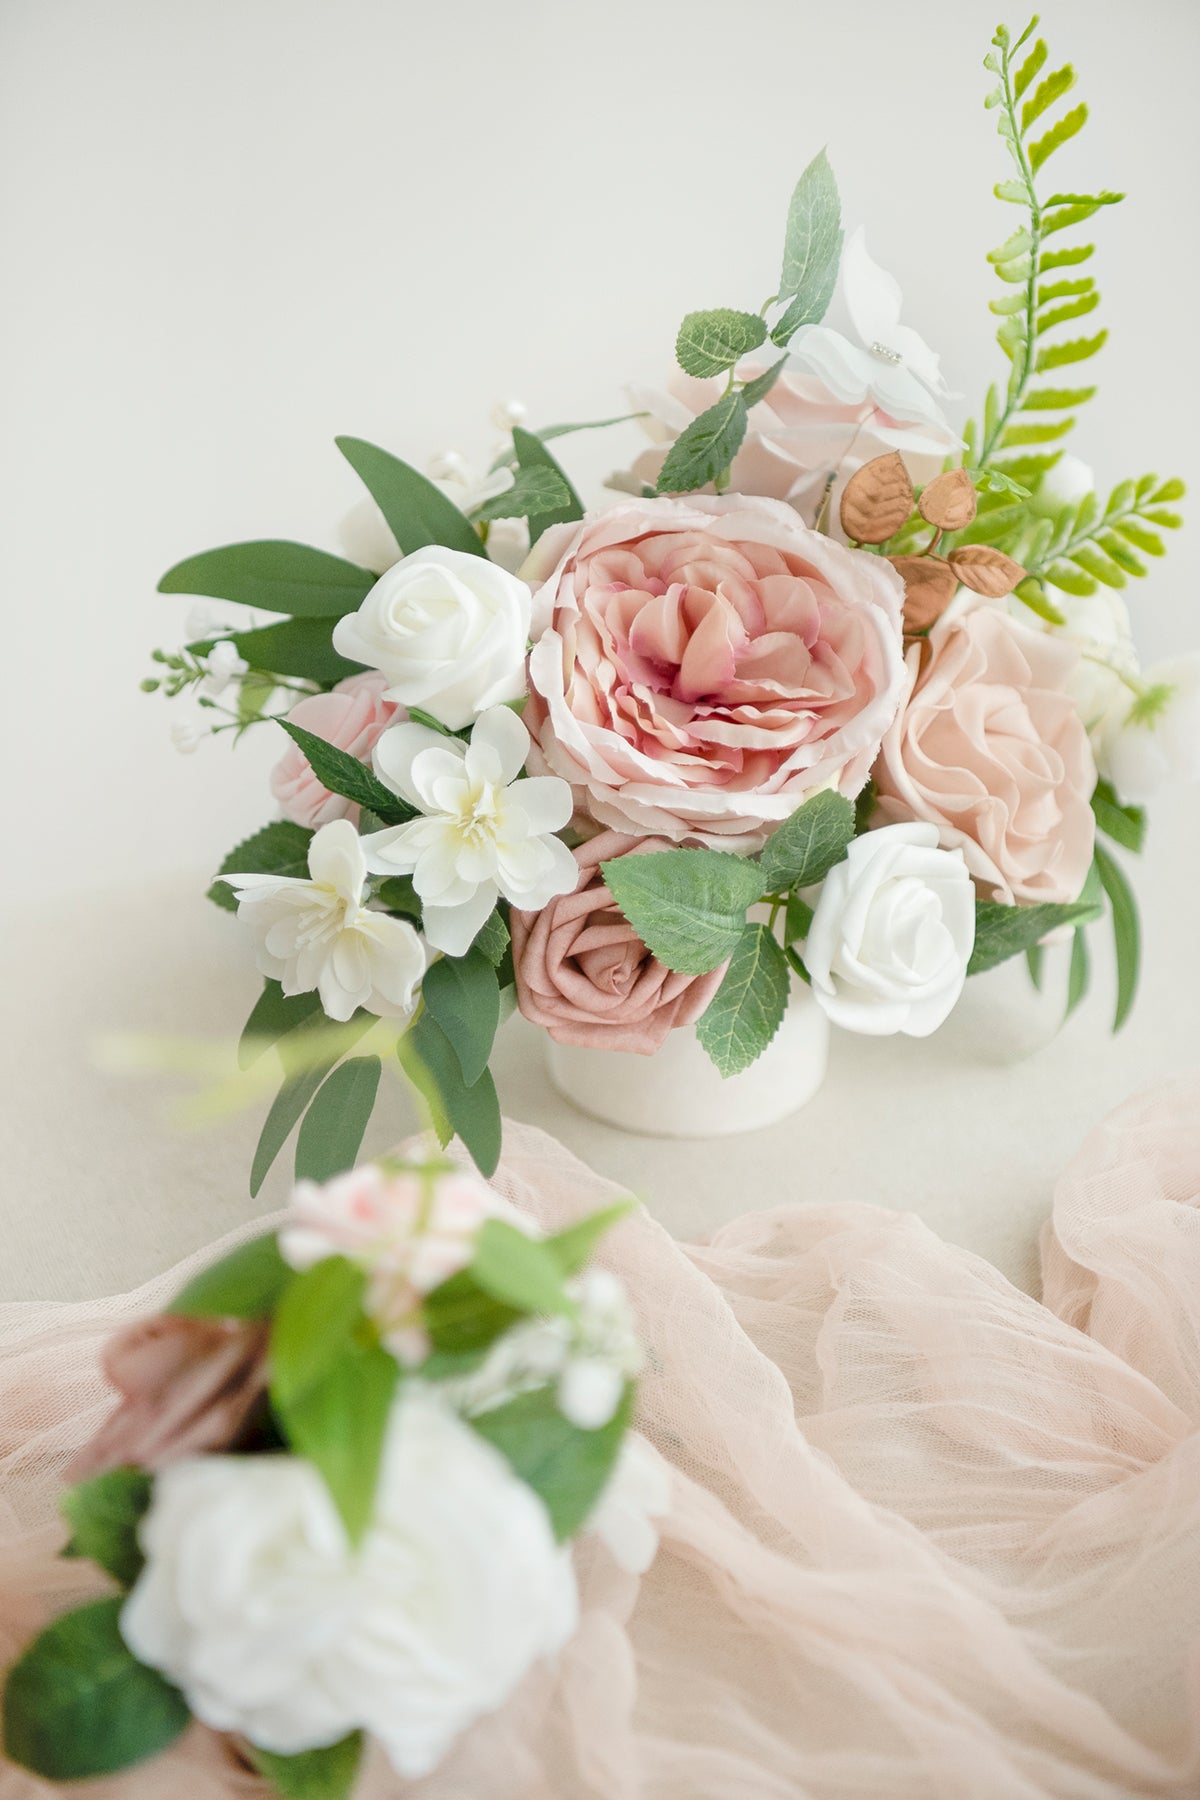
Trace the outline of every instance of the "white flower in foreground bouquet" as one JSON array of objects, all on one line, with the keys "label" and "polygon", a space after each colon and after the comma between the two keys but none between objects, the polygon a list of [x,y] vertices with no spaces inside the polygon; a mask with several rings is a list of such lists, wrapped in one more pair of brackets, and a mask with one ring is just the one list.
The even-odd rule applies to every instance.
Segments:
[{"label": "white flower in foreground bouquet", "polygon": [[424,974],[427,960],[419,937],[411,924],[365,908],[362,900],[368,869],[358,834],[347,820],[336,820],[318,830],[308,849],[309,879],[252,873],[221,876],[237,893],[239,918],[247,925],[257,944],[257,965],[262,975],[278,980],[287,995],[316,990],[327,1017],[345,1023],[359,1007],[385,1017],[405,1016],[413,1010],[416,990]]},{"label": "white flower in foreground bouquet", "polygon": [[429,545],[403,558],[381,576],[356,611],[336,621],[331,642],[341,655],[382,672],[388,680],[387,698],[430,714],[450,730],[459,730],[484,710],[524,695],[524,661],[530,629],[531,595],[526,584],[482,555]]},{"label": "white flower in foreground bouquet", "polygon": [[518,780],[529,750],[530,737],[520,718],[507,707],[496,707],[484,713],[475,724],[469,745],[410,722],[388,728],[375,747],[374,764],[378,777],[424,816],[363,838],[370,871],[383,875],[410,874],[423,904],[424,931],[430,944],[450,955],[464,955],[501,895],[522,910],[537,911],[557,895],[573,891],[579,872],[570,850],[553,834],[567,824],[574,808],[569,784],[553,775]]},{"label": "white flower in foreground bouquet", "polygon": [[372,1522],[358,1551],[352,1550],[321,1475],[303,1457],[206,1457],[179,1462],[160,1474],[140,1535],[147,1562],[121,1615],[121,1630],[133,1653],[174,1680],[199,1718],[216,1729],[240,1731],[261,1748],[286,1755],[336,1742],[360,1726],[377,1738],[400,1776],[418,1778],[433,1769],[465,1726],[504,1702],[534,1661],[559,1650],[576,1629],[578,1604],[569,1551],[556,1545],[544,1504],[496,1452],[425,1387],[409,1385],[393,1411]]},{"label": "white flower in foreground bouquet", "polygon": [[975,889],[960,851],[940,850],[936,826],[917,823],[887,826],[852,841],[846,858],[826,875],[803,952],[815,999],[836,1025],[867,1035],[929,1035],[943,1023],[961,994],[975,940]]},{"label": "white flower in foreground bouquet", "polygon": [[1134,696],[1125,684],[1096,730],[1097,762],[1101,773],[1109,779],[1122,803],[1140,805],[1174,782],[1200,780],[1200,653],[1190,653],[1145,670],[1139,681],[1141,693]]}]

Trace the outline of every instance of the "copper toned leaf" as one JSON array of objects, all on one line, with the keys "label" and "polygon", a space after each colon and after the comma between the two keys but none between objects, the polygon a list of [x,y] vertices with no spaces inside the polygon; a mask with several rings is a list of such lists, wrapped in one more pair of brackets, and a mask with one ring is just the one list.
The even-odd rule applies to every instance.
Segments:
[{"label": "copper toned leaf", "polygon": [[910,517],[914,503],[914,489],[900,455],[894,452],[868,461],[849,480],[841,499],[840,516],[843,529],[848,537],[860,543],[881,544],[894,534]]},{"label": "copper toned leaf", "polygon": [[888,559],[905,581],[906,594],[903,612],[905,631],[910,634],[923,632],[939,618],[949,604],[957,589],[958,581],[948,562],[936,556],[899,556]]},{"label": "copper toned leaf", "polygon": [[975,519],[977,508],[977,498],[974,486],[966,470],[959,468],[939,475],[924,488],[918,503],[918,508],[922,517],[945,532],[961,531]]},{"label": "copper toned leaf", "polygon": [[973,591],[988,598],[998,598],[1010,593],[1025,576],[1025,571],[1019,564],[999,550],[985,545],[967,545],[951,550],[948,560],[958,580]]}]

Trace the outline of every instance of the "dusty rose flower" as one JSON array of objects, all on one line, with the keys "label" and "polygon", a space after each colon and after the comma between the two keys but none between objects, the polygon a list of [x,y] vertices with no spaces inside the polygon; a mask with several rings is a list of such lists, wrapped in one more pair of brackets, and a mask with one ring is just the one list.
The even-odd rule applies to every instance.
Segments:
[{"label": "dusty rose flower", "polygon": [[527,724],[534,740],[530,770],[562,776],[575,787],[577,804],[599,823],[635,836],[654,835],[751,851],[811,793],[834,785],[849,796],[859,791],[898,705],[903,679],[899,579],[882,558],[846,548],[806,528],[791,508],[775,500],[696,496],[631,502],[544,534],[523,573],[536,586]]},{"label": "dusty rose flower", "polygon": [[909,652],[911,695],[885,739],[875,774],[879,798],[878,823],[917,819],[937,826],[942,847],[960,849],[978,886],[1004,903],[1072,902],[1082,889],[1094,852],[1094,822],[1089,800],[1097,777],[1088,737],[1067,687],[1078,655],[1073,647],[1017,623],[999,611],[982,605],[934,629],[924,670],[919,646]]},{"label": "dusty rose flower", "polygon": [[619,910],[601,875],[601,861],[673,848],[668,839],[633,839],[608,830],[573,852],[581,873],[574,893],[554,899],[539,913],[512,911],[511,926],[518,1001],[522,1013],[560,1043],[652,1055],[673,1029],[693,1024],[707,1007],[720,984],[727,965],[699,977],[672,972],[652,956]]},{"label": "dusty rose flower", "polygon": [[[327,693],[313,695],[298,702],[287,715],[290,721],[361,760],[368,761],[376,742],[388,725],[407,717],[403,708],[383,697],[387,684],[386,676],[374,670],[348,677]],[[357,824],[359,806],[331,792],[317,779],[306,757],[297,745],[292,742],[272,773],[270,786],[285,818],[312,830],[339,818],[349,818]]]},{"label": "dusty rose flower", "polygon": [[260,1323],[165,1314],[135,1323],[112,1338],[104,1350],[103,1367],[109,1382],[123,1395],[120,1403],[68,1470],[69,1480],[83,1480],[127,1464],[156,1470],[184,1456],[224,1451],[236,1445],[253,1424],[267,1388],[266,1359],[268,1327]]}]

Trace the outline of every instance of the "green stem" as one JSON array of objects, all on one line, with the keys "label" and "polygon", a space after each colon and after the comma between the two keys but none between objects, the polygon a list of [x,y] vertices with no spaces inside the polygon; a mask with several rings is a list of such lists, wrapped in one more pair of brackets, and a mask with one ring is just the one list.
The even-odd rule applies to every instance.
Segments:
[{"label": "green stem", "polygon": [[1040,278],[1040,253],[1042,246],[1042,214],[1034,186],[1033,172],[1027,158],[1019,124],[1016,99],[1012,89],[1010,50],[1006,47],[1002,50],[1003,66],[1004,105],[1013,129],[1013,149],[1028,196],[1031,241],[1024,313],[1026,329],[1024,349],[1019,376],[1015,362],[1005,405],[983,443],[978,468],[986,468],[1013,416],[1019,411],[1032,374],[1035,360],[1037,286]]}]

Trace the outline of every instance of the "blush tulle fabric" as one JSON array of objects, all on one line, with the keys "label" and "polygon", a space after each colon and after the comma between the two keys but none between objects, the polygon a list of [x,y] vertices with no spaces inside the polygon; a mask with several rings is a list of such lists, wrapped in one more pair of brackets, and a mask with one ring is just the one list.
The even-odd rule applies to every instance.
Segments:
[{"label": "blush tulle fabric", "polygon": [[[784,1205],[737,1220],[704,1246],[679,1245],[642,1213],[617,1228],[603,1257],[631,1286],[649,1349],[640,1424],[674,1471],[658,1560],[641,1580],[619,1570],[593,1539],[579,1550],[584,1625],[556,1666],[535,1670],[505,1709],[468,1733],[435,1778],[404,1785],[372,1761],[359,1789],[364,1800],[1102,1800],[1200,1795],[1200,1077],[1132,1101],[1095,1133],[1060,1183],[1043,1244],[1043,1302],[1026,1297],[980,1259],[940,1241],[917,1220],[863,1204]],[[95,1305],[10,1307],[4,1315],[0,1416],[0,1662],[52,1611],[86,1594],[86,1572],[52,1560],[59,1472],[109,1407],[95,1356],[113,1326],[159,1305],[207,1254],[134,1294]],[[100,1800],[214,1800],[266,1792],[226,1745],[195,1728],[165,1760],[70,1792]],[[546,1136],[509,1124],[500,1188],[547,1227],[556,1227],[613,1192]],[[14,1770],[0,1770],[2,1800],[34,1800],[58,1790]]]}]

